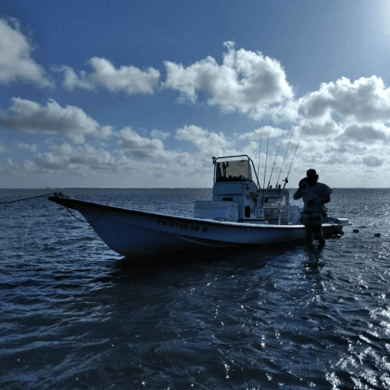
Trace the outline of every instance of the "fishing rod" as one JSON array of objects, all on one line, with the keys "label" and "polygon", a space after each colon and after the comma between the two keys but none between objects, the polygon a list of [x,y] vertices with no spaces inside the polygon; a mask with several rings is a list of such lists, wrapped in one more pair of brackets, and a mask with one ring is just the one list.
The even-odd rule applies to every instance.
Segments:
[{"label": "fishing rod", "polygon": [[286,177],[284,181],[285,182],[284,187],[285,187],[288,182],[288,177],[292,167],[296,154],[296,153],[298,149],[299,144],[302,137],[303,132],[305,128],[310,111],[309,111],[306,117],[305,122],[303,127],[297,144],[290,167]]},{"label": "fishing rod", "polygon": [[284,163],[285,163],[288,152],[292,138],[293,134],[293,132],[294,131],[290,130],[290,136],[289,140],[284,156],[281,167],[278,177],[276,185],[276,187],[278,186],[280,177],[283,169]]},{"label": "fishing rod", "polygon": [[260,162],[261,148],[262,134],[263,126],[262,128],[263,121],[263,117],[262,119],[260,128],[260,132],[259,147],[258,163],[258,167],[257,172],[259,172]]},{"label": "fishing rod", "polygon": [[276,162],[277,157],[279,152],[280,146],[285,133],[284,132],[286,127],[287,121],[286,119],[286,121],[283,130],[283,131],[279,139],[278,147],[277,148],[274,161],[271,172],[269,180],[267,187],[268,188],[269,188],[273,172]]},{"label": "fishing rod", "polygon": [[271,130],[272,116],[271,117],[269,127],[267,142],[266,154],[265,161],[264,175],[263,184],[263,191],[265,187],[266,172],[267,168],[268,151],[269,145],[270,132]]}]

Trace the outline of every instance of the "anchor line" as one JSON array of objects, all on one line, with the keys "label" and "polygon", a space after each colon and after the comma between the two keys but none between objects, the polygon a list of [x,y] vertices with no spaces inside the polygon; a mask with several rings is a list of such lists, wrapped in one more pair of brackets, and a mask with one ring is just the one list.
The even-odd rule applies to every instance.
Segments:
[{"label": "anchor line", "polygon": [[297,151],[299,146],[302,135],[304,131],[307,121],[310,112],[308,112],[308,116],[307,114],[304,125],[301,131],[301,133],[295,150],[290,166],[286,177],[284,187],[288,181],[288,177],[290,173],[292,167],[296,154]]},{"label": "anchor line", "polygon": [[37,198],[44,197],[52,195],[66,197],[66,196],[61,193],[57,192],[52,192],[52,193],[36,196],[25,198],[13,200],[12,201],[0,202],[0,205],[14,203],[22,201],[25,201]]},{"label": "anchor line", "polygon": [[[272,177],[273,171],[276,163],[276,159],[277,159],[280,147],[281,144],[285,134],[285,130],[287,122],[287,119],[286,121],[283,130],[283,131],[279,139],[279,141],[276,152],[273,165],[272,167],[270,176],[269,181],[267,187],[267,189],[270,185],[270,184]],[[277,188],[277,185],[276,186]]]}]

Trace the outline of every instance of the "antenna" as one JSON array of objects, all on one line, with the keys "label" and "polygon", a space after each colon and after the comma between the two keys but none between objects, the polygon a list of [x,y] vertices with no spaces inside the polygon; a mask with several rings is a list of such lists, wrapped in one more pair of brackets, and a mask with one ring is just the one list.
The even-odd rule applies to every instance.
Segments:
[{"label": "antenna", "polygon": [[257,172],[260,172],[259,168],[260,164],[261,147],[262,135],[263,126],[262,128],[263,121],[263,117],[262,119],[260,128],[261,130],[260,132],[259,147],[258,164],[258,167]]},{"label": "antenna", "polygon": [[289,170],[287,174],[287,176],[284,181],[285,181],[284,188],[288,181],[288,177],[292,167],[299,144],[304,130],[307,122],[307,120],[309,116],[310,111],[309,111],[306,117],[305,122],[300,135],[295,151],[291,163]]},{"label": "antenna", "polygon": [[263,186],[263,190],[265,187],[265,182],[267,166],[268,152],[269,142],[271,126],[272,121],[272,117],[271,115],[270,121],[268,134],[267,143],[266,153],[265,164],[264,173]]},{"label": "antenna", "polygon": [[279,141],[277,149],[275,156],[274,162],[272,168],[268,184],[267,188],[268,187],[269,187],[271,180],[273,172],[276,162],[276,161],[278,154],[281,143],[282,140],[285,133],[284,132],[287,123],[287,119],[286,121],[283,130],[283,131],[279,139]]},{"label": "antenna", "polygon": [[291,141],[293,133],[292,129],[291,131],[290,129],[290,137],[289,142],[287,146],[283,160],[279,174],[277,181],[276,186],[277,187],[279,183],[279,181],[282,171],[287,155]]}]

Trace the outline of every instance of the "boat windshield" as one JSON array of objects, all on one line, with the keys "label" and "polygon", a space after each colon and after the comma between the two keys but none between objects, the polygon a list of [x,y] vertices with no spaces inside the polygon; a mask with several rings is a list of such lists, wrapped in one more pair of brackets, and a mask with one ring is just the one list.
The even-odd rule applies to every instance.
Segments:
[{"label": "boat windshield", "polygon": [[250,165],[248,160],[243,160],[239,161],[232,161],[216,162],[216,171],[215,176],[216,182],[231,181],[245,181],[252,180]]}]

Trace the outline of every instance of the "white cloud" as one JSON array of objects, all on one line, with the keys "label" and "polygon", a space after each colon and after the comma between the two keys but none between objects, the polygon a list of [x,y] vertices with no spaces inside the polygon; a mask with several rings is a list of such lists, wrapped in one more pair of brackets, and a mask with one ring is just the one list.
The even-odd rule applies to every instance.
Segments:
[{"label": "white cloud", "polygon": [[[301,110],[308,113],[308,120],[305,126],[305,118],[301,118],[299,127],[304,127],[303,136],[299,146],[294,166],[309,168],[309,166],[327,173],[329,180],[337,180],[339,185],[354,186],[377,186],[375,170],[380,167],[382,171],[388,169],[390,160],[387,156],[387,150],[390,137],[390,128],[386,125],[390,120],[390,89],[385,86],[382,79],[374,76],[368,78],[361,78],[353,82],[344,77],[334,82],[321,84],[319,90],[308,94],[298,101]],[[297,135],[293,139],[293,151],[297,143]]]},{"label": "white cloud", "polygon": [[177,130],[175,138],[179,140],[189,141],[193,143],[202,153],[206,155],[213,156],[221,155],[223,149],[231,145],[231,142],[227,141],[223,133],[213,133],[194,125],[189,125]]},{"label": "white cloud", "polygon": [[94,71],[91,74],[81,70],[78,76],[73,69],[67,66],[57,67],[51,68],[55,71],[64,72],[64,87],[69,90],[73,90],[76,88],[82,88],[90,90],[96,90],[98,86],[105,88],[113,92],[123,91],[129,95],[140,94],[153,94],[158,85],[160,77],[160,72],[153,68],[149,68],[145,72],[133,66],[122,66],[117,70],[110,61],[104,58],[93,57],[89,62]]},{"label": "white cloud", "polygon": [[310,112],[310,118],[332,118],[333,113],[339,115],[344,123],[372,123],[378,121],[390,121],[390,89],[385,87],[383,80],[375,75],[369,78],[361,78],[353,82],[344,77],[335,82],[325,83],[321,85],[319,90],[309,94],[300,100],[301,105],[305,110]]},{"label": "white cloud", "polygon": [[168,138],[170,134],[157,129],[153,129],[151,133],[151,137],[154,138],[160,139],[162,140]]},{"label": "white cloud", "polygon": [[38,146],[35,144],[28,144],[24,142],[18,142],[17,147],[20,149],[28,150],[32,152],[36,152],[38,150]]},{"label": "white cloud", "polygon": [[0,120],[7,128],[30,133],[57,134],[65,134],[73,143],[83,143],[85,140],[84,135],[91,135],[104,137],[111,134],[111,128],[107,126],[100,128],[98,123],[87,115],[82,109],[72,106],[61,107],[55,100],[50,98],[46,106],[41,106],[35,102],[19,98],[12,98],[13,104],[8,110],[0,110]]},{"label": "white cloud", "polygon": [[239,134],[239,139],[247,139],[259,141],[261,137],[263,139],[264,139],[268,138],[268,134],[270,138],[278,138],[282,136],[285,137],[285,135],[288,131],[289,130],[284,130],[270,126],[264,126],[263,128],[255,129],[254,131],[245,133],[240,135]]},{"label": "white cloud", "polygon": [[26,186],[26,180],[34,186],[43,185],[48,182],[52,187],[59,186],[101,187],[103,185],[109,187],[212,187],[213,170],[212,155],[219,156],[237,154],[247,154],[252,155],[257,149],[257,142],[251,142],[240,150],[230,149],[231,143],[225,139],[225,135],[210,132],[199,127],[192,125],[177,130],[176,139],[186,142],[191,142],[197,147],[198,151],[193,153],[166,150],[163,141],[140,136],[136,131],[129,127],[123,129],[117,133],[118,149],[108,151],[105,147],[99,148],[86,143],[79,145],[74,145],[63,143],[59,145],[52,144],[47,152],[37,154],[31,158],[21,163],[15,163],[10,160],[7,164],[0,164],[0,170],[2,177],[6,178],[14,186]]},{"label": "white cloud", "polygon": [[385,161],[385,159],[380,157],[371,155],[366,155],[368,156],[363,156],[363,164],[364,164],[369,167],[378,167],[382,166]]},{"label": "white cloud", "polygon": [[[381,142],[373,143],[363,142],[351,142],[347,139],[336,137],[307,137],[301,139],[292,170],[292,176],[299,172],[304,175],[307,169],[312,168],[316,169],[322,177],[334,185],[339,186],[355,187],[360,186],[378,186],[376,180],[375,169],[379,167],[389,166],[390,160],[387,156],[387,146]],[[287,164],[289,167],[296,144],[289,154],[289,161]],[[366,171],[367,167],[373,170],[369,173]],[[386,176],[382,168],[381,176]],[[385,182],[380,185],[389,185]]]},{"label": "white cloud", "polygon": [[294,96],[291,87],[287,82],[285,73],[278,61],[265,56],[261,52],[256,53],[242,49],[235,51],[233,42],[226,42],[225,45],[229,51],[223,56],[223,64],[219,66],[214,58],[208,57],[185,68],[180,64],[166,61],[167,79],[162,85],[166,88],[177,90],[181,93],[181,98],[196,101],[198,91],[202,91],[210,95],[209,104],[219,106],[222,110],[232,112],[236,111],[258,115],[267,106],[277,103],[282,103]]},{"label": "white cloud", "polygon": [[332,119],[327,116],[323,117],[317,118],[308,118],[308,120],[302,119],[296,129],[297,132],[301,132],[303,130],[304,137],[321,137],[336,136],[344,131],[343,125],[342,123],[338,123]]},{"label": "white cloud", "polygon": [[85,144],[80,147],[72,146],[68,144],[63,144],[59,146],[53,146],[50,151],[36,156],[31,160],[35,168],[44,168],[52,170],[59,170],[64,171],[69,170],[73,171],[81,169],[81,172],[92,169],[98,172],[101,171],[117,171],[121,164],[121,156],[116,158],[112,156],[110,152],[102,149],[97,149],[89,144]]},{"label": "white cloud", "polygon": [[[195,166],[190,155],[184,152],[179,153],[159,152],[168,158],[164,161],[150,161],[146,158],[139,160],[129,158],[123,150],[115,150],[111,152],[101,148],[96,148],[88,144],[76,145],[63,144],[52,146],[49,152],[41,153],[22,163],[15,163],[9,158],[5,165],[0,163],[0,172],[3,179],[8,178],[8,182],[17,187],[29,185],[38,186],[48,182],[52,186],[60,186],[99,187],[103,186],[112,187],[144,187],[165,186],[169,187],[182,186],[197,186],[197,179],[203,180],[203,186],[207,186],[212,180],[212,176],[194,178]],[[190,175],[182,175],[185,168]],[[212,174],[212,166],[210,162],[210,171]],[[4,181],[0,184],[4,185]]]},{"label": "white cloud", "polygon": [[[191,154],[184,152],[166,150],[162,139],[141,137],[132,127],[128,127],[121,130],[117,136],[121,147],[132,152],[132,156],[147,159],[157,159],[169,161],[179,161],[183,165],[190,165],[193,163],[188,159]],[[177,130],[175,137],[177,140],[188,141],[195,145],[203,155],[210,159],[212,155],[218,155],[223,154],[223,149],[231,144],[222,133],[218,134],[210,132],[194,125],[190,125]]]},{"label": "white cloud", "polygon": [[154,138],[150,139],[142,137],[134,130],[130,126],[121,130],[118,136],[120,145],[124,148],[130,150],[135,157],[150,158],[163,158],[165,153],[164,146],[163,142],[159,139]]},{"label": "white cloud", "polygon": [[[312,166],[327,180],[353,186],[352,175],[356,183],[366,181],[371,184],[369,175],[375,176],[378,169],[388,174],[390,163],[387,151],[390,134],[390,90],[379,77],[361,78],[354,81],[344,78],[321,85],[318,90],[296,100],[283,68],[278,61],[260,53],[242,49],[236,50],[233,43],[227,41],[222,63],[210,57],[185,65],[167,61],[165,65],[168,74],[162,88],[178,91],[181,100],[195,102],[206,94],[210,105],[215,106],[226,112],[238,112],[257,119],[264,115],[273,117],[274,126],[270,128],[271,145],[268,157],[268,174],[273,162],[277,139],[282,134],[286,134],[279,154],[276,158],[274,175],[279,172],[287,145],[292,134],[291,142],[283,170],[288,170],[303,129],[302,135],[291,173],[292,186]],[[139,134],[129,126],[115,133],[111,126],[101,126],[80,108],[73,106],[63,107],[51,98],[46,105],[20,98],[14,98],[9,109],[0,109],[0,122],[4,128],[31,133],[69,137],[70,145],[53,146],[45,153],[40,153],[23,163],[15,163],[10,159],[0,167],[14,177],[16,172],[35,173],[37,177],[58,173],[95,178],[97,183],[104,178],[104,183],[112,183],[131,174],[141,186],[155,184],[189,186],[210,183],[212,172],[211,156],[247,154],[257,161],[259,149],[259,139],[262,131],[263,143],[260,159],[263,165],[266,158],[264,151],[269,127],[260,128],[228,138],[225,134],[210,131],[195,125],[183,126],[176,131],[174,146],[180,141],[189,142],[197,148],[193,153],[169,149],[167,141],[170,134],[156,129]],[[131,65],[115,67],[108,59],[93,57],[88,63],[91,71],[76,71],[67,66],[52,69],[63,73],[65,88],[72,90],[79,88],[95,91],[99,88],[130,94],[153,94],[159,86],[160,72],[153,68],[140,69]],[[32,58],[32,47],[27,37],[23,35],[17,25],[0,19],[0,84],[18,80],[33,82],[41,86],[51,85],[46,73]],[[296,122],[290,134],[281,130],[283,117]],[[13,143],[18,148],[38,153],[37,144]],[[65,141],[63,137],[50,137],[48,145]],[[100,137],[92,146],[86,143],[86,136]],[[108,147],[107,139],[117,141],[118,150],[112,151],[113,143]],[[0,153],[7,152],[5,146],[0,143]]]},{"label": "white cloud", "polygon": [[31,57],[32,49],[31,45],[27,38],[22,34],[16,21],[15,20],[12,27],[5,19],[0,19],[0,83],[7,83],[18,80],[35,83],[42,87],[50,87],[52,84],[42,67],[35,62]]},{"label": "white cloud", "polygon": [[87,79],[87,75],[85,71],[80,71],[79,76],[76,74],[72,68],[64,65],[65,66],[57,67],[53,66],[50,70],[57,72],[64,72],[64,77],[63,84],[66,90],[73,90],[76,88],[81,88],[91,90],[96,90],[96,85]]},{"label": "white cloud", "polygon": [[367,143],[383,142],[388,141],[389,137],[390,131],[384,124],[362,125],[354,124],[347,127],[341,137],[346,140],[358,142]]},{"label": "white cloud", "polygon": [[[15,163],[10,160],[7,164],[0,164],[0,170],[2,177],[14,186],[24,186],[22,179],[36,186],[47,184],[55,186],[128,187],[192,187],[196,186],[211,187],[213,173],[212,156],[247,154],[253,159],[257,169],[258,161],[258,141],[251,141],[242,148],[238,149],[221,134],[213,133],[193,125],[177,130],[176,140],[193,143],[198,149],[196,153],[191,153],[166,150],[162,141],[142,137],[129,127],[118,133],[118,149],[109,151],[105,147],[99,148],[88,144],[74,145],[64,143],[60,145],[52,145],[48,152],[38,154],[23,163]],[[390,161],[383,153],[379,144],[363,145],[356,143],[348,143],[343,151],[339,143],[332,138],[302,139],[290,175],[290,188],[296,186],[309,168],[315,168],[319,173],[322,181],[332,186],[336,183],[347,186],[379,185],[374,180],[376,168],[381,167],[382,173],[387,169]],[[273,168],[272,180],[270,184],[274,185],[279,177],[279,185],[285,177],[289,169],[295,148],[296,142],[291,148],[287,159],[284,163],[282,172],[282,153],[277,157],[275,166],[273,153],[268,156],[266,176],[263,176],[266,157],[263,150],[260,157],[260,171],[258,172],[261,185],[267,184]],[[132,151],[132,158],[126,151]],[[209,143],[206,147],[202,142]]]}]

